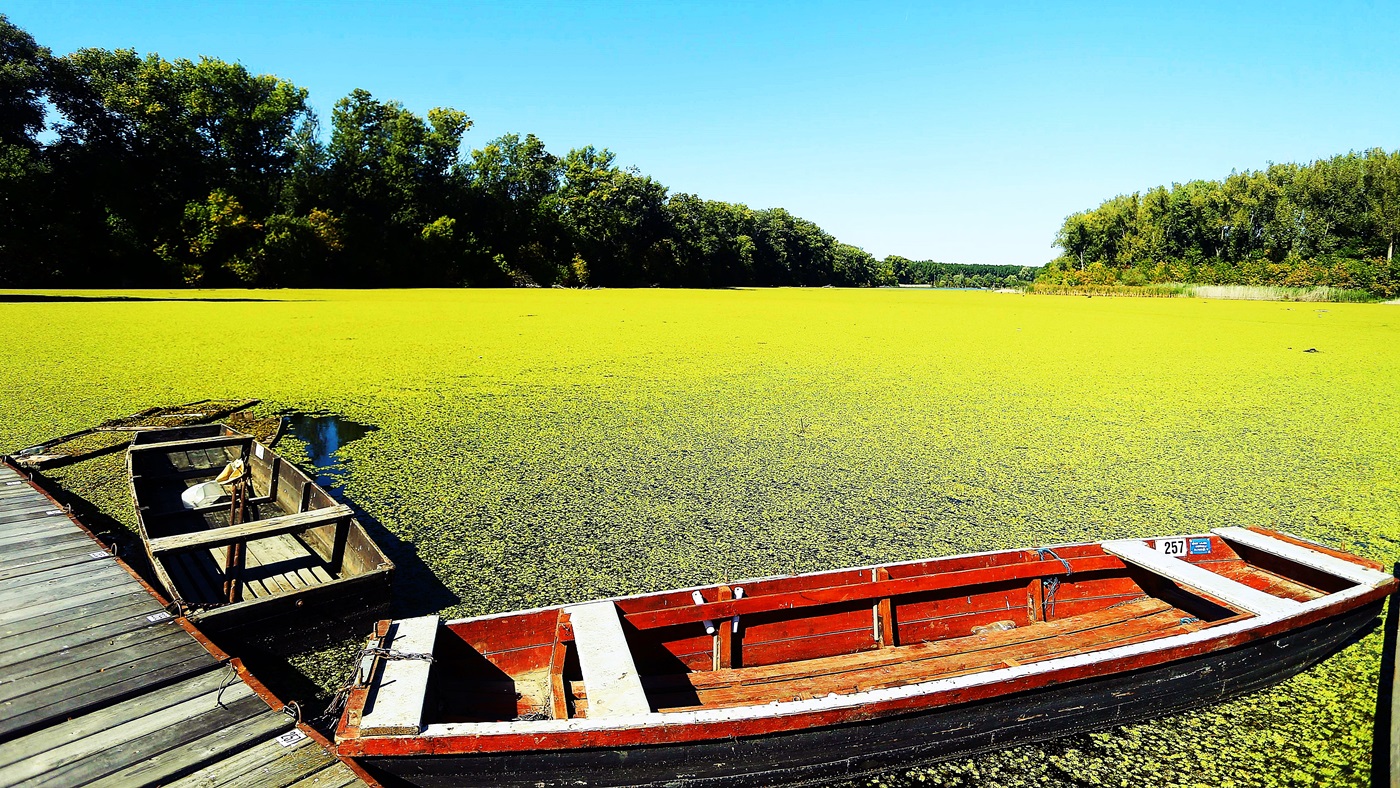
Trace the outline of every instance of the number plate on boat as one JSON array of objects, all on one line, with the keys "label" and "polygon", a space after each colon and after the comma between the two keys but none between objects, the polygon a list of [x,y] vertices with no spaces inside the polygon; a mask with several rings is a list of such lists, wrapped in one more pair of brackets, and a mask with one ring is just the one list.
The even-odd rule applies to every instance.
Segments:
[{"label": "number plate on boat", "polygon": [[158,613],[153,614],[146,616],[147,620],[153,623],[169,619],[171,618],[171,613],[163,611]]},{"label": "number plate on boat", "polygon": [[300,730],[295,728],[277,737],[277,741],[284,747],[289,747],[306,738],[306,734]]},{"label": "number plate on boat", "polygon": [[1156,540],[1155,547],[1158,552],[1164,555],[1178,557],[1183,556],[1187,554],[1187,539],[1183,537],[1165,539],[1161,538]]},{"label": "number plate on boat", "polygon": [[1196,555],[1208,554],[1212,552],[1211,538],[1207,537],[1193,537],[1189,539],[1188,548],[1189,554]]}]

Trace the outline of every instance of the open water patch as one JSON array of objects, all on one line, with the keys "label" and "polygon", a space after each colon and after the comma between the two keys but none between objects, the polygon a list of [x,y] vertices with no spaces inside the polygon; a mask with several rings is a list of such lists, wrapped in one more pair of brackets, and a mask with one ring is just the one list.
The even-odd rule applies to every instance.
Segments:
[{"label": "open water patch", "polygon": [[310,465],[309,471],[314,475],[315,482],[339,499],[350,472],[349,463],[337,454],[342,447],[377,430],[375,426],[363,424],[330,413],[295,413],[285,417],[285,427],[286,433],[303,442]]}]

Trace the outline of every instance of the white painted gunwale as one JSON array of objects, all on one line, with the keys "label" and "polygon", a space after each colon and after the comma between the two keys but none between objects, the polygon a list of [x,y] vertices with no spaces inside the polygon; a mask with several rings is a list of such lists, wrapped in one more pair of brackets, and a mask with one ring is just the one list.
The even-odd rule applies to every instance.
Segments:
[{"label": "white painted gunwale", "polygon": [[[417,735],[361,737],[379,739],[400,738],[483,737],[556,734],[574,732],[699,725],[776,718],[855,708],[999,683],[1212,641],[1254,631],[1363,596],[1391,578],[1377,571],[1375,580],[1300,604],[1284,612],[1253,616],[1233,623],[1141,643],[916,684],[798,701],[773,702],[766,705],[663,713],[652,712],[611,718],[430,724]],[[480,621],[560,608],[556,606],[524,611],[513,611],[459,620]],[[1016,548],[946,557],[961,558],[1024,551]],[[925,558],[891,564],[876,564],[856,569],[913,564],[935,559]],[[660,591],[647,594],[598,601],[613,601],[669,594],[677,591]],[[730,585],[786,578],[793,575],[780,575],[737,582]],[[812,574],[816,575],[852,571],[848,568]],[[1049,547],[1053,549],[1086,544],[1069,543]],[[1212,534],[1188,534],[1187,538]],[[1140,541],[1176,537],[1162,536]],[[696,586],[695,591],[714,587]]]}]

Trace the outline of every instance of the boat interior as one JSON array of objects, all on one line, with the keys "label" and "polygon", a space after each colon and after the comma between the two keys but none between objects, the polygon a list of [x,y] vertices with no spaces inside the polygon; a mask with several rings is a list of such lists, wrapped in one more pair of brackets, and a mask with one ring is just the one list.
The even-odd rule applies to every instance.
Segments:
[{"label": "boat interior", "polygon": [[[352,518],[349,508],[339,504],[301,470],[248,436],[219,424],[138,432],[127,455],[133,492],[152,557],[186,607],[201,609],[289,593],[368,572],[382,565],[386,559]],[[191,508],[181,497],[187,490],[212,481],[238,459],[245,463],[247,487],[239,507],[228,496]],[[238,582],[230,584],[229,561],[236,565]],[[244,539],[230,541],[224,534],[242,534]],[[236,555],[230,546],[241,545]]]},{"label": "boat interior", "polygon": [[[1301,604],[1360,584],[1354,580],[1215,534],[1174,539],[1096,543],[945,558],[644,595],[585,604],[432,624],[417,646],[433,653],[434,662],[386,661],[411,687],[413,671],[420,671],[421,724],[557,719],[754,706],[907,685],[1081,654],[1203,630],[1259,615],[1284,614]],[[1247,539],[1315,555],[1327,549],[1267,530],[1221,529],[1253,535]],[[408,622],[381,622],[379,634],[396,649],[413,648],[390,631]],[[361,733],[374,736],[372,696]]]}]

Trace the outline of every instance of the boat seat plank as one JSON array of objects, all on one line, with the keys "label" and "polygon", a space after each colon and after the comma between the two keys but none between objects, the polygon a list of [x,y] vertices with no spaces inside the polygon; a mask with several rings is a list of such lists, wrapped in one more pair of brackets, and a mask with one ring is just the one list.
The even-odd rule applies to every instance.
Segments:
[{"label": "boat seat plank", "polygon": [[[366,710],[359,729],[367,735],[418,734],[421,728],[431,663],[424,659],[382,659],[381,676],[375,690],[366,702]],[[384,640],[384,647],[402,654],[433,654],[439,623],[437,615],[394,621]]]},{"label": "boat seat plank", "polygon": [[621,626],[618,608],[609,600],[565,607],[571,623],[584,683],[591,688],[590,713],[593,717],[623,716],[650,713],[650,705]]},{"label": "boat seat plank", "polygon": [[289,533],[328,523],[352,516],[353,512],[348,506],[341,504],[333,506],[214,529],[152,539],[149,543],[152,554],[186,551],[223,546],[234,543]]},{"label": "boat seat plank", "polygon": [[1385,573],[1318,551],[1314,550],[1244,528],[1236,527],[1213,528],[1212,532],[1229,542],[1241,544],[1344,579],[1360,585],[1372,585],[1387,580],[1390,576]]},{"label": "boat seat plank", "polygon": [[1188,586],[1231,605],[1261,616],[1285,615],[1297,608],[1299,603],[1290,599],[1279,598],[1175,557],[1163,555],[1139,540],[1116,540],[1101,543],[1104,550],[1132,564],[1177,583]]},{"label": "boat seat plank", "polygon": [[223,435],[211,437],[149,443],[131,445],[127,450],[132,453],[159,452],[168,452],[172,457],[181,454],[193,455],[199,453],[202,459],[207,459],[205,449],[239,445],[251,441],[251,437],[246,435]]}]

